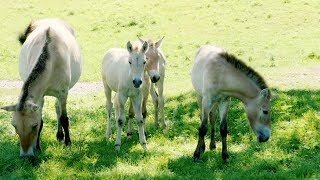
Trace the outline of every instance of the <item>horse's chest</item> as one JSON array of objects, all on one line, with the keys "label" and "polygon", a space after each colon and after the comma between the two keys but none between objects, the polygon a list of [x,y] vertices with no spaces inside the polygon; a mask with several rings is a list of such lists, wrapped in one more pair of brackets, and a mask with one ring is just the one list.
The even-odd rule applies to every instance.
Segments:
[{"label": "horse's chest", "polygon": [[131,88],[127,90],[127,95],[130,97],[134,96],[139,95],[141,91],[140,88],[133,88],[135,89]]}]

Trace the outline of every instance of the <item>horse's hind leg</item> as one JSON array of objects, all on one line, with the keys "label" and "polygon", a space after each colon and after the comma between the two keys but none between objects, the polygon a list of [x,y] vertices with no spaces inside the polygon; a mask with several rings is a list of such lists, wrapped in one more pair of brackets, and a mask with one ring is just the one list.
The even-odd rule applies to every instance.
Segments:
[{"label": "horse's hind leg", "polygon": [[214,104],[210,112],[209,117],[211,126],[210,143],[210,150],[212,150],[216,148],[215,137],[215,113],[217,108],[217,104],[218,103]]},{"label": "horse's hind leg", "polygon": [[[70,144],[71,144],[71,142],[69,132],[69,119],[68,119],[66,106],[67,100],[68,91],[66,91],[65,95],[60,97],[59,100],[61,107],[61,114],[59,119],[59,123],[60,122],[65,134],[65,137],[64,142],[66,146]],[[59,129],[58,130],[59,132]]]},{"label": "horse's hind leg", "polygon": [[62,141],[64,138],[64,134],[62,128],[61,121],[60,123],[61,111],[61,105],[57,97],[55,104],[55,106],[58,122],[58,128],[57,132],[56,137],[58,141]]},{"label": "horse's hind leg", "polygon": [[213,102],[211,98],[210,99],[211,95],[206,95],[208,96],[204,96],[202,100],[202,119],[201,124],[198,130],[199,131],[199,135],[198,142],[196,149],[194,153],[194,161],[198,161],[200,157],[201,153],[203,153],[205,149],[205,143],[204,138],[207,132],[208,127],[207,126],[208,118],[210,111],[211,111]]},{"label": "horse's hind leg", "polygon": [[117,130],[117,135],[115,145],[115,149],[116,151],[120,151],[121,141],[121,135],[122,129],[126,119],[125,115],[125,111],[124,107],[127,99],[127,96],[125,96],[121,93],[118,92],[117,95],[116,100],[117,102],[115,103],[116,107],[116,112]]},{"label": "horse's hind leg", "polygon": [[129,111],[128,122],[127,137],[129,139],[133,138],[132,137],[132,120],[134,117],[134,112],[132,102],[132,101],[130,98],[129,105]]},{"label": "horse's hind leg", "polygon": [[108,140],[112,134],[111,125],[111,114],[113,113],[111,113],[113,105],[111,98],[111,91],[112,93],[111,89],[107,86],[105,87],[106,103],[107,119],[107,123],[106,136],[106,140]]},{"label": "horse's hind leg", "polygon": [[162,124],[162,129],[165,129],[166,127],[164,112],[164,103],[163,88],[164,79],[162,77],[157,84],[158,84],[158,98],[160,113],[162,121],[161,120]]},{"label": "horse's hind leg", "polygon": [[222,100],[219,105],[220,119],[220,132],[222,139],[222,158],[225,162],[227,160],[229,156],[227,150],[227,145],[226,141],[227,137],[227,115],[229,103],[229,99],[227,97],[226,99]]},{"label": "horse's hind leg", "polygon": [[[197,96],[197,103],[200,110],[201,112],[202,110],[202,96],[201,96],[197,94],[196,98]],[[202,116],[201,118],[202,114],[200,111],[200,123],[202,119]]]}]

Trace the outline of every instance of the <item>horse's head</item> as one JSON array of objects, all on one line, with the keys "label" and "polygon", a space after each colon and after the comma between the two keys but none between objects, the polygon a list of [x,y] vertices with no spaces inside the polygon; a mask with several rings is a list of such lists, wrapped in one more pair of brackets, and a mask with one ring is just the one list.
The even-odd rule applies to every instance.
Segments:
[{"label": "horse's head", "polygon": [[249,119],[250,125],[254,132],[259,142],[267,142],[271,134],[270,130],[270,126],[271,106],[270,108],[271,93],[269,89],[263,89],[257,97],[253,99],[254,100],[249,103],[247,103],[245,108],[248,119]]},{"label": "horse's head", "polygon": [[17,104],[5,106],[1,107],[1,109],[12,112],[12,124],[15,129],[15,130],[19,137],[20,141],[20,156],[35,156],[35,152],[36,148],[38,133],[40,127],[41,119],[41,113],[38,105],[35,104],[29,101],[27,101],[22,109],[19,109]]},{"label": "horse's head", "polygon": [[143,77],[146,61],[146,56],[145,54],[148,49],[148,43],[146,42],[143,43],[141,48],[138,46],[133,47],[129,40],[129,42],[127,44],[127,49],[129,53],[129,57],[128,62],[130,65],[130,69],[133,81],[133,84],[135,88],[139,88],[142,83]]},{"label": "horse's head", "polygon": [[[147,62],[146,65],[146,69],[150,78],[153,83],[155,83],[160,79],[159,68],[159,61],[161,57],[159,50],[159,48],[161,45],[164,37],[161,38],[161,39],[154,43],[150,38],[148,41],[149,47],[147,52],[146,53],[146,58]],[[139,39],[142,44],[145,41],[140,38]]]}]

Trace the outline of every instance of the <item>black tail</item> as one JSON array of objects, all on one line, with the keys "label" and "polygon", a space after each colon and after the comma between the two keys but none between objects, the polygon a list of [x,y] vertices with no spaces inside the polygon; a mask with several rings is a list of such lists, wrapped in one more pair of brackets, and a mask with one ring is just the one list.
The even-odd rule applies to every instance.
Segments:
[{"label": "black tail", "polygon": [[25,30],[25,32],[19,35],[18,40],[20,41],[21,45],[25,42],[29,34],[34,30],[32,26],[32,24],[31,22]]},{"label": "black tail", "polygon": [[46,63],[49,58],[49,53],[48,46],[51,41],[51,39],[49,35],[50,27],[46,30],[46,32],[45,43],[42,49],[42,51],[40,55],[36,64],[32,70],[29,76],[25,82],[22,89],[23,93],[20,99],[18,109],[19,111],[23,110],[25,102],[26,102],[28,95],[30,86],[44,71],[46,67]]}]

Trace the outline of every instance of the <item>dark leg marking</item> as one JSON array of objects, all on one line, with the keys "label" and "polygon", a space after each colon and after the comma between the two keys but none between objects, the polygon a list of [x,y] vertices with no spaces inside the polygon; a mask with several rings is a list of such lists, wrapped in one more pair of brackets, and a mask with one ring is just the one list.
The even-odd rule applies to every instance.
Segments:
[{"label": "dark leg marking", "polygon": [[37,142],[36,146],[36,150],[41,151],[40,142],[40,136],[43,126],[43,121],[41,118],[41,121],[38,133]]},{"label": "dark leg marking", "polygon": [[202,123],[198,130],[199,132],[199,137],[197,147],[194,153],[194,162],[198,161],[200,157],[201,153],[203,153],[205,150],[205,145],[204,136],[206,135],[207,131],[207,125],[204,125]]},{"label": "dark leg marking", "polygon": [[222,139],[222,158],[225,162],[229,157],[227,150],[227,145],[226,141],[227,135],[227,123],[225,119],[221,122],[220,127],[220,132]]},{"label": "dark leg marking", "polygon": [[118,119],[118,125],[121,126],[123,125],[123,120],[122,119]]},{"label": "dark leg marking", "polygon": [[60,121],[65,133],[65,144],[67,147],[70,143],[71,145],[71,142],[69,132],[69,119],[66,115],[66,117],[60,117]]},{"label": "dark leg marking", "polygon": [[145,112],[142,112],[143,119],[145,119],[147,115],[147,111],[143,111]]}]

